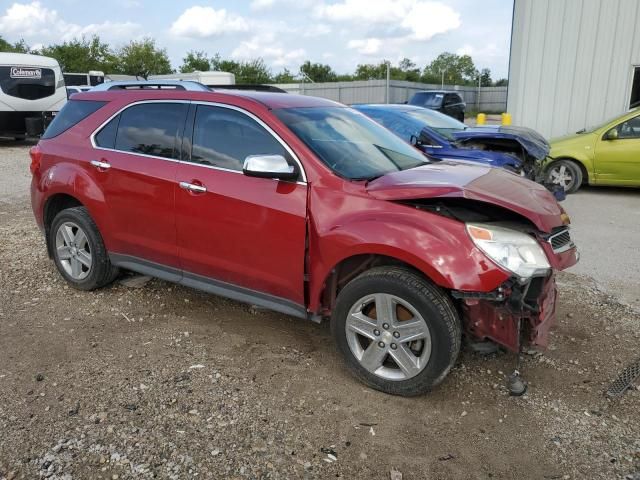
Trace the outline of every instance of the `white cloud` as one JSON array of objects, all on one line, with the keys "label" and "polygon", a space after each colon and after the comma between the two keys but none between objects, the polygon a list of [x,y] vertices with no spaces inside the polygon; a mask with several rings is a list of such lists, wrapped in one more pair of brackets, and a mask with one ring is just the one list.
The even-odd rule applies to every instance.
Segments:
[{"label": "white cloud", "polygon": [[27,4],[13,3],[0,18],[0,31],[6,36],[15,36],[27,39],[35,37],[41,45],[43,40],[50,39],[54,41],[66,41],[84,36],[99,35],[104,35],[112,38],[127,39],[139,32],[141,26],[132,22],[114,22],[108,21],[84,26],[68,22],[61,18],[56,10],[46,8],[38,0]]},{"label": "white cloud", "polygon": [[250,8],[255,11],[267,10],[272,9],[277,6],[284,7],[288,9],[294,8],[295,9],[306,9],[310,7],[314,4],[314,0],[253,0],[250,5]]},{"label": "white cloud", "polygon": [[355,49],[359,53],[365,55],[373,55],[378,54],[382,45],[382,41],[377,38],[368,38],[366,39],[356,39],[348,41],[347,47],[351,49]]},{"label": "white cloud", "polygon": [[377,1],[373,2],[369,0],[342,0],[341,2],[332,4],[319,4],[314,10],[314,16],[332,22],[351,22],[357,25],[398,26],[403,29],[408,40],[428,40],[434,36],[458,28],[461,23],[459,13],[452,8],[438,1],[410,0],[399,0]]},{"label": "white cloud", "polygon": [[249,30],[249,22],[242,16],[227,12],[225,9],[215,9],[211,7],[195,6],[187,9],[174,21],[170,28],[170,32],[174,35],[183,37],[198,38],[203,38],[212,37],[228,33],[244,32]]},{"label": "white cloud", "polygon": [[304,58],[306,54],[305,50],[301,48],[291,49],[283,47],[281,43],[277,42],[274,34],[255,35],[247,41],[242,41],[231,53],[232,58],[240,60],[249,60],[261,57],[270,64],[275,67],[287,67],[298,66]]}]

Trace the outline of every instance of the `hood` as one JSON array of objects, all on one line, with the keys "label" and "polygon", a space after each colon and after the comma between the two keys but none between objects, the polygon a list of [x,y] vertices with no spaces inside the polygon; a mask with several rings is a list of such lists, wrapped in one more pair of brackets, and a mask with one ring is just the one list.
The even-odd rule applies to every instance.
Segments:
[{"label": "hood", "polygon": [[538,160],[542,160],[548,155],[550,147],[544,137],[534,130],[526,127],[486,126],[469,128],[452,134],[456,140],[461,141],[485,138],[492,139],[490,138],[509,139],[518,142],[527,153]]},{"label": "hood", "polygon": [[561,215],[563,211],[551,193],[543,186],[502,169],[467,163],[443,161],[436,163],[385,175],[368,183],[367,190],[370,195],[379,199],[396,201],[443,197],[454,198],[464,198],[492,204],[512,211],[528,219],[541,231],[550,232],[555,227],[563,225]]}]

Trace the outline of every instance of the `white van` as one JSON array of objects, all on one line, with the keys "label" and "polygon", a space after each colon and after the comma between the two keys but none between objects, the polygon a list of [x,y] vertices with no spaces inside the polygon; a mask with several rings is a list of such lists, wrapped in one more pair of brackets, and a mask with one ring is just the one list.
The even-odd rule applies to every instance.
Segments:
[{"label": "white van", "polygon": [[21,138],[27,135],[40,135],[51,119],[63,106],[68,101],[63,76],[58,62],[52,58],[35,55],[12,53],[0,53],[0,135]]},{"label": "white van", "polygon": [[180,73],[157,75],[149,75],[148,80],[185,80],[198,82],[210,87],[228,85],[235,85],[235,75],[229,72],[211,71],[203,71],[205,72],[195,71],[197,72],[185,73]]}]

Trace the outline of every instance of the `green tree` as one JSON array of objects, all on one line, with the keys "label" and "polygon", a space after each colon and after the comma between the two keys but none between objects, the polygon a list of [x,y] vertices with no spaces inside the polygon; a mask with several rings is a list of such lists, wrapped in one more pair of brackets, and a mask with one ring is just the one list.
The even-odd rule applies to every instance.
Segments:
[{"label": "green tree", "polygon": [[217,53],[211,60],[211,69],[213,70],[233,73],[237,84],[261,84],[272,82],[271,72],[262,58],[259,58],[247,61],[238,61],[223,59]]},{"label": "green tree", "polygon": [[494,86],[508,86],[508,79],[504,78],[503,78],[494,82]]},{"label": "green tree", "polygon": [[146,38],[140,41],[132,41],[119,49],[116,54],[117,60],[116,69],[116,73],[140,76],[146,79],[149,75],[156,74],[168,74],[173,72],[166,50],[156,47],[155,40],[151,38]]},{"label": "green tree", "polygon": [[491,73],[490,69],[486,68],[485,68],[480,71],[480,85],[483,86],[491,86],[493,82],[492,83]]},{"label": "green tree", "polygon": [[297,81],[294,75],[286,68],[284,68],[284,70],[276,75],[274,76],[273,81],[275,83],[292,83],[297,82]]},{"label": "green tree", "polygon": [[477,83],[477,71],[472,59],[469,55],[459,55],[448,52],[442,53],[428,65],[424,69],[422,77],[422,81],[426,83],[440,83],[442,76],[442,72],[444,72],[444,82],[450,84],[462,85],[467,84],[474,84],[474,78]]},{"label": "green tree", "polygon": [[38,53],[45,56],[51,57],[56,59],[64,72],[87,72],[91,70],[98,70],[109,72],[113,70],[116,62],[116,59],[108,44],[101,42],[98,36],[94,36],[90,39],[83,38],[70,40],[61,44],[48,45],[42,48]]},{"label": "green tree", "polygon": [[337,75],[329,65],[317,63],[312,63],[307,59],[300,67],[300,73],[306,76],[314,82],[331,82],[337,80]]},{"label": "green tree", "polygon": [[420,81],[420,70],[416,64],[408,58],[404,58],[398,63],[398,68],[402,73],[404,78],[401,78],[404,80],[416,82]]},{"label": "green tree", "polygon": [[0,52],[23,53],[29,53],[29,48],[23,38],[17,42],[13,44],[3,39],[0,35]]},{"label": "green tree", "polygon": [[369,80],[382,79],[386,78],[386,64],[382,62],[378,64],[358,64],[355,71],[354,76],[354,80]]},{"label": "green tree", "polygon": [[190,73],[196,71],[210,71],[210,60],[206,52],[202,51],[192,51],[194,50],[188,52],[186,56],[183,59],[183,64],[180,68],[180,73]]}]

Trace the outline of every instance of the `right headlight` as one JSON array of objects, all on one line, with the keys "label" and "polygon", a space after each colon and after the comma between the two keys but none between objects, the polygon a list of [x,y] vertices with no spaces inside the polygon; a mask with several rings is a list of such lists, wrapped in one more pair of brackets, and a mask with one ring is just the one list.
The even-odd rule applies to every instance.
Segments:
[{"label": "right headlight", "polygon": [[520,231],[488,224],[474,223],[467,223],[466,227],[470,237],[476,246],[495,262],[521,279],[526,280],[537,275],[546,275],[551,267],[542,248],[534,238]]}]

